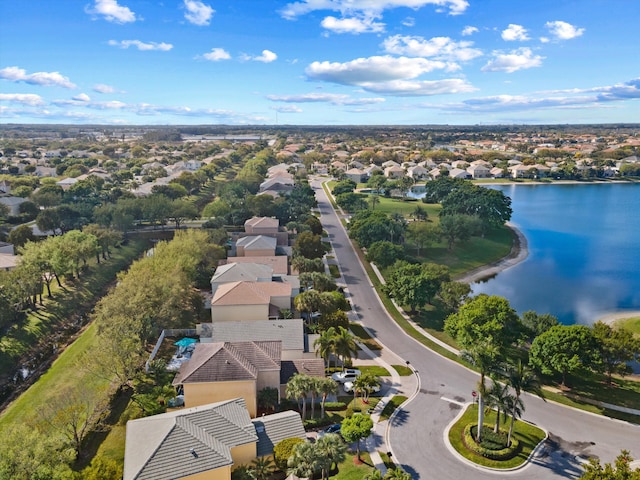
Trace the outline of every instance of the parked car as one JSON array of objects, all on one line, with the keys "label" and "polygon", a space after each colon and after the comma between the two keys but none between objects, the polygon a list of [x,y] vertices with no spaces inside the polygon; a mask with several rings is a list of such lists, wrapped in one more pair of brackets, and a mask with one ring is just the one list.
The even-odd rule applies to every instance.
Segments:
[{"label": "parked car", "polygon": [[325,435],[329,433],[336,434],[340,435],[341,428],[341,424],[333,424],[318,432],[318,438],[322,438]]},{"label": "parked car", "polygon": [[[347,393],[353,393],[354,383],[353,381],[348,381],[343,384],[343,388],[346,394]],[[371,391],[373,393],[379,393],[380,391],[380,385],[374,385]]]},{"label": "parked car", "polygon": [[331,378],[335,381],[339,383],[343,383],[349,381],[354,381],[357,377],[361,375],[360,370],[356,369],[346,369],[343,371],[334,373]]}]

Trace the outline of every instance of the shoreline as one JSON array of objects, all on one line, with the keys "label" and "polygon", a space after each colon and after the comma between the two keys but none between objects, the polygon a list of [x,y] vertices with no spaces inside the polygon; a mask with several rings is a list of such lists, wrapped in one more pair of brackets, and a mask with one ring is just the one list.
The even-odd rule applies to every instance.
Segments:
[{"label": "shoreline", "polygon": [[618,311],[606,314],[596,319],[596,321],[601,321],[610,325],[612,325],[618,321],[618,320],[622,320],[630,318],[640,317],[640,310],[629,310],[627,311]]},{"label": "shoreline", "polygon": [[455,279],[456,281],[470,284],[479,282],[494,276],[505,270],[514,266],[522,262],[527,258],[529,253],[527,240],[523,233],[511,222],[506,222],[506,226],[514,233],[514,241],[510,253],[505,257],[495,262],[485,265],[476,268]]}]

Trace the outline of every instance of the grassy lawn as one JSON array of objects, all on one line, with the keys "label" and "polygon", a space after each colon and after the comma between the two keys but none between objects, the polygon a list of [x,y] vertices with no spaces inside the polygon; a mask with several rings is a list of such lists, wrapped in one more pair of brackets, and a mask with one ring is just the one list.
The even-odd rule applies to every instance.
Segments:
[{"label": "grassy lawn", "polygon": [[413,370],[409,367],[404,365],[392,365],[392,366],[400,376],[409,376],[413,374]]},{"label": "grassy lawn", "polygon": [[402,395],[397,395],[392,397],[389,401],[384,407],[380,415],[380,421],[388,420],[396,409],[409,398]]},{"label": "grassy lawn", "polygon": [[361,454],[361,463],[355,463],[355,452],[347,455],[345,461],[338,465],[338,471],[335,475],[331,475],[329,478],[337,480],[359,480],[374,469],[368,452],[362,451]]},{"label": "grassy lawn", "polygon": [[369,366],[364,365],[362,366],[355,366],[364,374],[370,374],[376,376],[390,376],[391,374],[383,367],[375,365]]},{"label": "grassy lawn", "polygon": [[630,318],[622,319],[615,322],[615,326],[621,327],[631,331],[636,335],[640,335],[640,317],[632,317]]},{"label": "grassy lawn", "polygon": [[[517,420],[514,429],[514,437],[520,442],[521,448],[520,453],[513,458],[508,460],[500,461],[492,460],[481,456],[469,450],[464,446],[463,439],[463,432],[466,425],[477,422],[477,405],[471,405],[449,431],[449,440],[456,451],[469,460],[479,465],[492,468],[503,469],[513,468],[522,465],[527,459],[533,450],[545,437],[545,433],[539,428],[527,423]],[[485,423],[490,424],[495,423],[495,412],[491,411],[485,417]],[[508,428],[508,423],[501,427],[501,431],[506,431]]]},{"label": "grassy lawn", "polygon": [[374,340],[364,328],[362,325],[352,322],[349,327],[353,334],[359,337],[360,341],[367,346],[370,350],[382,350],[380,344]]}]

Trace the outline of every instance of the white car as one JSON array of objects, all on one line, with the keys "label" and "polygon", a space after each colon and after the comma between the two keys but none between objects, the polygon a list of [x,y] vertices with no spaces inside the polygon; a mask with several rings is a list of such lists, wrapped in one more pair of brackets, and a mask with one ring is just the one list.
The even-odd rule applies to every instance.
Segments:
[{"label": "white car", "polygon": [[334,373],[331,378],[335,381],[342,384],[348,381],[354,381],[357,377],[361,375],[360,370],[356,369],[346,369],[343,371]]},{"label": "white car", "polygon": [[[348,381],[343,384],[343,388],[346,394],[347,393],[353,393],[354,383],[353,381]],[[374,393],[379,393],[380,391],[380,385],[376,385],[372,387],[371,392]]]}]

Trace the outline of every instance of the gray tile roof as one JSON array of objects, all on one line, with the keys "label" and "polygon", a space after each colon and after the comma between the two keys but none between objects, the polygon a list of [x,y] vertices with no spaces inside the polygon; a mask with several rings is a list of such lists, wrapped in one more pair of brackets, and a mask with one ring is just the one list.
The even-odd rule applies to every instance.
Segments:
[{"label": "gray tile roof", "polygon": [[243,281],[258,281],[264,279],[271,280],[273,275],[273,268],[267,265],[252,263],[238,263],[234,262],[218,266],[214,274],[211,279],[211,283],[221,283]]},{"label": "gray tile roof", "polygon": [[291,410],[257,418],[251,421],[255,427],[258,438],[257,449],[257,456],[264,456],[272,454],[274,446],[284,439],[291,438],[298,438],[305,439],[306,435],[301,418],[299,413]]},{"label": "gray tile roof", "polygon": [[258,235],[254,236],[249,236],[243,237],[237,240],[236,247],[244,246],[245,250],[256,250],[271,249],[275,249],[277,244],[277,239],[263,235]]},{"label": "gray tile roof", "polygon": [[298,350],[303,351],[304,347],[304,327],[303,320],[299,319],[290,319],[288,320],[270,320],[248,321],[216,322],[211,324],[211,335],[214,341],[219,342],[229,342],[263,340],[278,340],[282,341],[282,350]]},{"label": "gray tile roof", "polygon": [[243,399],[239,398],[231,400],[129,421],[127,425],[124,472],[123,480],[170,480],[200,473],[233,464],[231,453],[233,447],[257,442],[258,438]]},{"label": "gray tile roof", "polygon": [[183,363],[173,382],[174,385],[189,383],[252,380],[256,379],[259,371],[280,369],[282,343],[278,341],[251,341],[247,342],[232,342],[198,343],[190,360]]}]

